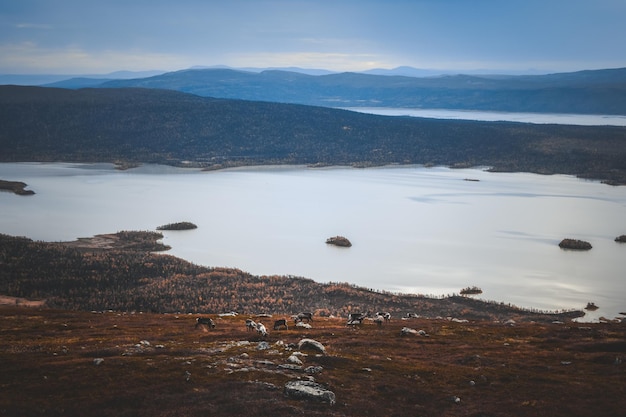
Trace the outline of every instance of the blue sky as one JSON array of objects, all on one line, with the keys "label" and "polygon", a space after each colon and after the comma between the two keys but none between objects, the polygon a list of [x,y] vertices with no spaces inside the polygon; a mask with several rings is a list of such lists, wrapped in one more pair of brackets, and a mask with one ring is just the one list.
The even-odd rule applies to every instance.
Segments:
[{"label": "blue sky", "polygon": [[592,69],[626,67],[626,0],[176,0],[3,0],[0,5],[0,74],[103,74],[119,70],[175,70],[198,66],[226,65],[236,67],[285,67],[322,68],[337,71],[355,71],[402,66],[463,72],[481,70],[516,73],[532,70],[542,72],[560,72]]}]

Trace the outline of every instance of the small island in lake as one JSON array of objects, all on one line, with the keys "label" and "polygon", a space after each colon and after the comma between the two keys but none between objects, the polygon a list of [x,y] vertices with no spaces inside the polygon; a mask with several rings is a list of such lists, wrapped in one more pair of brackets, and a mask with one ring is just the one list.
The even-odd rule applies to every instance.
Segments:
[{"label": "small island in lake", "polygon": [[198,226],[190,222],[175,222],[177,223],[172,223],[164,225],[157,227],[157,230],[189,230],[196,229],[197,227]]},{"label": "small island in lake", "polygon": [[617,242],[622,243],[626,243],[626,235],[621,235],[615,238],[616,243]]},{"label": "small island in lake", "polygon": [[586,305],[585,310],[594,311],[598,309],[599,307],[592,302],[590,302]]},{"label": "small island in lake", "polygon": [[17,181],[10,181],[0,180],[0,191],[9,191],[14,193],[18,195],[33,195],[36,193],[31,190],[24,190],[27,185],[26,183]]},{"label": "small island in lake", "polygon": [[350,241],[345,237],[341,236],[337,236],[329,238],[326,241],[327,244],[332,244],[337,246],[346,247],[351,247],[352,245]]},{"label": "small island in lake", "polygon": [[467,287],[462,289],[460,292],[461,295],[473,295],[482,294],[483,290],[478,287],[474,286],[470,287]]},{"label": "small island in lake", "polygon": [[563,239],[559,244],[559,247],[563,249],[582,250],[588,250],[592,249],[592,245],[588,242],[580,240],[565,238],[567,239]]}]

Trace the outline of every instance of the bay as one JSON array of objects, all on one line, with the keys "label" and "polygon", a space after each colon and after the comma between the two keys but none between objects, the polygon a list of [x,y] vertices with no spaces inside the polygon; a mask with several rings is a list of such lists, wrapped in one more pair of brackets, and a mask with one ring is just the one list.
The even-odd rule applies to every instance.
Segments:
[{"label": "bay", "polygon": [[[252,167],[205,172],[199,170],[150,165],[119,172],[110,164],[24,163],[0,163],[0,179],[26,182],[37,194],[25,197],[0,192],[0,233],[47,241],[65,241],[123,230],[152,230],[170,222],[191,221],[199,227],[191,231],[164,231],[163,242],[173,247],[168,253],[201,265],[235,267],[257,275],[292,275],[310,278],[320,282],[347,282],[372,289],[439,296],[455,293],[470,285],[484,289],[479,298],[544,310],[581,309],[589,302],[595,302],[601,309],[587,314],[585,321],[616,317],[626,309],[626,281],[624,277],[626,245],[615,242],[615,237],[626,233],[626,187],[615,187],[562,175],[545,176],[521,173],[490,173],[480,169],[451,169],[443,167],[397,166],[362,169],[342,167],[315,169],[297,166]],[[557,243],[565,237],[590,241],[594,249],[584,252],[560,250]],[[328,236],[345,235],[354,245],[349,249],[324,244]]]}]

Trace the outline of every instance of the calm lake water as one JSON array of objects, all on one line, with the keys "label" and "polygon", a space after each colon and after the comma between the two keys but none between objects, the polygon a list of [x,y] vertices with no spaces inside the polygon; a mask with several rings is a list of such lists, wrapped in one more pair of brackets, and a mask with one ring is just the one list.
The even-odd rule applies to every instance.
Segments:
[{"label": "calm lake water", "polygon": [[[479,169],[452,170],[447,168],[393,167],[362,169],[343,168],[261,167],[207,172],[150,165],[127,171],[115,171],[111,165],[14,163],[0,164],[0,179],[25,181],[36,194],[30,197],[0,192],[0,233],[47,241],[63,241],[123,230],[153,230],[167,222],[190,221],[198,225],[197,230],[164,232],[164,243],[172,246],[171,254],[201,265],[236,267],[257,275],[293,275],[311,278],[319,282],[347,282],[375,289],[433,295],[457,294],[461,288],[474,285],[483,289],[482,299],[500,301],[526,307],[550,310],[580,308],[593,301],[601,308],[584,319],[613,318],[626,310],[626,244],[615,243],[614,238],[626,232],[626,187],[614,187],[561,175],[489,173]],[[557,244],[565,237],[588,240],[594,248],[588,252],[562,251]],[[354,244],[350,249],[325,245],[326,238],[337,235],[347,236]]]},{"label": "calm lake water", "polygon": [[576,125],[599,126],[605,125],[616,126],[626,126],[626,115],[604,115],[570,114],[530,113],[485,111],[465,110],[431,109],[397,108],[375,107],[363,107],[361,108],[345,108],[348,110],[372,114],[391,116],[408,116],[428,118],[469,120],[490,121],[503,121],[518,122],[540,124],[559,124]]}]

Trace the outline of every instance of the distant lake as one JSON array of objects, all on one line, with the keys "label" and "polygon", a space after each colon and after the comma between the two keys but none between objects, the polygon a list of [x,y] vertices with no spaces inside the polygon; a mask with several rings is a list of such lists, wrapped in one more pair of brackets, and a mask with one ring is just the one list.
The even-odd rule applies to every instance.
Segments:
[{"label": "distant lake", "polygon": [[[169,222],[188,221],[198,224],[198,230],[165,232],[163,242],[173,247],[168,253],[201,265],[235,267],[257,275],[296,275],[322,282],[347,282],[373,289],[432,295],[457,293],[466,286],[479,286],[484,292],[479,298],[539,309],[581,309],[590,301],[601,308],[585,318],[590,321],[601,316],[613,318],[626,310],[626,244],[615,243],[614,238],[626,232],[626,187],[614,187],[561,175],[545,176],[521,173],[491,173],[478,169],[423,168],[418,166],[357,169],[350,168],[258,167],[206,172],[162,166],[148,165],[128,171],[117,171],[109,164],[78,164],[0,163],[0,179],[25,181],[35,196],[19,196],[6,192],[0,193],[0,233],[47,241],[64,241],[123,230],[152,230]],[[558,243],[565,237],[589,241],[594,249],[584,252],[560,250]],[[325,244],[326,238],[337,235],[347,236],[354,245],[349,249]]]},{"label": "distant lake", "polygon": [[406,116],[443,119],[473,120],[482,121],[503,121],[518,122],[540,124],[559,124],[572,125],[601,126],[605,125],[616,126],[626,126],[626,115],[604,115],[570,114],[528,113],[484,111],[462,110],[432,109],[396,108],[374,107],[354,107],[344,109],[358,112],[390,116]]}]

